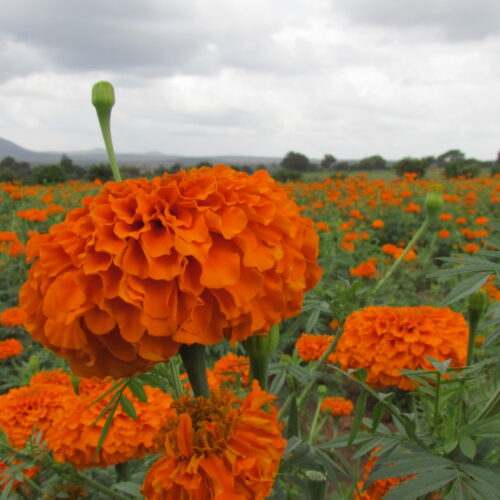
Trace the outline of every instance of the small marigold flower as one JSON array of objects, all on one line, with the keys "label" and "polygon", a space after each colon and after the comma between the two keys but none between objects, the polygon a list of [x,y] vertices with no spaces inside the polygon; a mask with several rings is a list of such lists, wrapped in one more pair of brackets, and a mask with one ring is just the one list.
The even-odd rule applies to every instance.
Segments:
[{"label": "small marigold flower", "polygon": [[467,223],[466,219],[462,217],[455,219],[455,221],[458,225],[459,224],[463,225]]},{"label": "small marigold flower", "polygon": [[331,230],[329,224],[325,222],[318,222],[317,221],[316,226],[319,231],[327,232],[330,232]]},{"label": "small marigold flower", "polygon": [[168,420],[163,431],[163,456],[158,459],[147,472],[141,492],[148,500],[177,499],[186,498],[209,500],[221,499],[260,500],[269,497],[286,443],[281,434],[282,425],[277,421],[277,409],[271,405],[268,413],[262,407],[276,399],[259,388],[258,383],[254,381],[252,390],[242,401],[229,391],[215,392],[211,398],[198,397],[194,399],[185,394],[172,404],[178,414]]},{"label": "small marigold flower", "polygon": [[350,415],[353,411],[353,402],[342,397],[325,397],[321,405],[321,411],[328,413],[334,416],[343,416]]},{"label": "small marigold flower", "polygon": [[26,328],[33,338],[71,362],[73,373],[84,376],[126,376],[150,369],[153,363],[167,360],[184,344],[214,345],[226,338],[235,343],[255,334],[266,334],[273,325],[300,312],[304,293],[316,284],[322,273],[317,261],[319,239],[312,220],[302,217],[296,204],[287,197],[287,193],[262,169],[250,175],[219,165],[186,171],[153,179],[131,179],[120,182],[108,182],[96,196],[83,198],[84,206],[68,213],[64,221],[52,227],[49,233],[34,236],[28,243],[26,253],[33,262],[28,280],[20,290],[20,304],[27,313]]},{"label": "small marigold flower", "polygon": [[145,386],[144,389],[148,398],[146,403],[141,402],[126,389],[125,394],[133,404],[137,415],[137,420],[132,419],[118,406],[107,435],[97,456],[95,455],[100,435],[106,420],[105,416],[94,423],[113,395],[109,394],[99,401],[95,402],[105,391],[111,389],[112,383],[102,384],[98,382],[96,391],[89,390],[65,401],[62,411],[46,434],[47,443],[57,461],[71,463],[78,469],[93,467],[104,467],[117,464],[135,458],[141,458],[145,455],[156,451],[157,445],[156,438],[165,421],[172,415],[172,397],[159,389]]},{"label": "small marigold flower", "polygon": [[23,218],[30,221],[36,221],[45,222],[47,219],[47,213],[45,210],[32,208],[34,209],[30,209],[22,211],[18,211],[16,214],[18,217]]},{"label": "small marigold flower", "polygon": [[488,217],[478,217],[475,219],[475,223],[479,225],[483,225],[487,223],[488,223],[489,219]]},{"label": "small marigold flower", "polygon": [[19,326],[23,324],[25,320],[26,316],[24,310],[19,307],[13,307],[3,311],[0,316],[0,324],[6,327],[10,327]]},{"label": "small marigold flower", "polygon": [[449,221],[453,220],[453,215],[449,213],[442,213],[439,215],[439,219],[443,221]]},{"label": "small marigold flower", "polygon": [[225,356],[220,358],[215,362],[212,373],[219,387],[222,384],[227,384],[231,386],[235,384],[236,380],[240,381],[241,385],[246,386],[250,385],[250,376],[249,369],[250,365],[248,357],[244,356],[240,356],[230,352]]},{"label": "small marigold flower", "polygon": [[350,274],[355,277],[368,278],[374,278],[377,273],[377,269],[376,265],[377,259],[375,258],[371,258],[361,263],[355,267],[350,269]]},{"label": "small marigold flower", "polygon": [[333,330],[335,330],[339,327],[340,323],[338,319],[335,318],[331,320],[328,326]]},{"label": "small marigold flower", "polygon": [[418,213],[421,211],[421,207],[417,204],[413,203],[409,203],[404,209],[405,212],[412,213]]},{"label": "small marigold flower", "polygon": [[372,221],[372,227],[376,229],[379,229],[384,227],[385,225],[383,220],[379,219],[376,219]]},{"label": "small marigold flower", "polygon": [[463,366],[466,360],[468,336],[468,326],[462,314],[453,312],[448,308],[435,308],[427,306],[409,307],[372,306],[348,315],[336,349],[337,358],[343,370],[363,368],[367,370],[367,383],[373,387],[397,386],[404,390],[410,390],[414,387],[409,378],[402,375],[401,370],[434,369],[427,357],[443,361],[451,358],[451,367]]},{"label": "small marigold flower", "polygon": [[464,251],[468,253],[474,253],[480,250],[480,249],[479,245],[473,243],[469,243],[464,246]]},{"label": "small marigold flower", "polygon": [[0,396],[0,426],[4,431],[13,447],[18,449],[22,449],[34,431],[47,431],[67,400],[74,398],[74,393],[71,388],[53,384],[45,384],[11,389],[8,393]]},{"label": "small marigold flower", "polygon": [[450,237],[450,231],[445,229],[441,229],[443,230],[438,231],[438,234],[439,238],[444,239],[446,239]]},{"label": "small marigold flower", "polygon": [[297,350],[299,357],[308,362],[319,360],[334,339],[335,336],[323,334],[312,334],[302,333],[297,341],[295,346]]},{"label": "small marigold flower", "polygon": [[23,346],[20,341],[14,338],[10,338],[2,341],[0,341],[0,360],[5,359],[19,355],[23,350]]},{"label": "small marigold flower", "polygon": [[60,385],[69,388],[73,388],[73,387],[70,375],[60,369],[54,370],[44,370],[37,373],[32,376],[29,384],[30,386],[51,384]]}]

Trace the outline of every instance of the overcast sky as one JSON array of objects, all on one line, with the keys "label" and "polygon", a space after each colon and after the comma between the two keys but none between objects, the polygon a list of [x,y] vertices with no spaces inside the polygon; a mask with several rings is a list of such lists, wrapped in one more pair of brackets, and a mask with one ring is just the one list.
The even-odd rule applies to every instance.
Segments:
[{"label": "overcast sky", "polygon": [[379,153],[387,159],[438,154],[459,147],[470,157],[494,159],[500,147],[500,0],[36,0],[0,0],[0,136],[29,149],[68,151],[102,147],[95,111],[90,102],[91,87],[97,80],[107,79],[115,86],[116,102],[112,117],[114,143],[118,152],[160,151],[167,154],[197,155],[236,154],[283,157],[291,149],[316,159],[329,152],[339,158],[358,158]]}]

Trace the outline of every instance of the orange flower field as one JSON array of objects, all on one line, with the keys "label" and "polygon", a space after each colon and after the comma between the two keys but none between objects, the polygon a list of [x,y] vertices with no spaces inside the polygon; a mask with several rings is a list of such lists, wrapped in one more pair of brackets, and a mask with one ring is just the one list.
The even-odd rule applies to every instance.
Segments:
[{"label": "orange flower field", "polygon": [[16,181],[0,183],[0,499],[169,499],[173,500],[332,499],[500,499],[500,383],[498,379],[500,340],[498,299],[500,295],[500,175],[446,179],[436,170],[431,181],[414,175],[321,174],[309,181],[279,183],[265,169],[248,174],[220,164],[119,181],[26,185]]}]

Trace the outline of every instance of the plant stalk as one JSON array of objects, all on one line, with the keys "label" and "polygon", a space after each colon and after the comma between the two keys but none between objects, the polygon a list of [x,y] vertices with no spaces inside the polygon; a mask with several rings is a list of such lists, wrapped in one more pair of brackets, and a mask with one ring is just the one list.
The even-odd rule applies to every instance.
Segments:
[{"label": "plant stalk", "polygon": [[205,346],[197,343],[189,345],[185,344],[178,350],[181,357],[189,379],[193,392],[196,397],[201,396],[206,398],[210,398],[210,394],[206,372]]}]

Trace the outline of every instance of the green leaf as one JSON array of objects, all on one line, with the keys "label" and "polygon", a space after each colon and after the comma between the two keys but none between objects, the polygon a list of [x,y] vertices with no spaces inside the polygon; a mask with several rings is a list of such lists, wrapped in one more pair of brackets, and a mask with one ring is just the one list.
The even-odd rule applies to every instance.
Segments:
[{"label": "green leaf", "polygon": [[410,455],[407,459],[398,461],[387,466],[378,467],[373,470],[368,479],[369,482],[381,479],[397,478],[414,474],[421,474],[449,467],[452,463],[448,460],[440,457],[430,455],[420,458]]},{"label": "green leaf", "polygon": [[364,388],[357,399],[356,406],[352,426],[351,433],[350,433],[347,445],[350,446],[352,445],[357,434],[359,430],[362,420],[365,411],[368,393]]},{"label": "green leaf", "polygon": [[141,493],[140,492],[141,486],[140,484],[129,481],[123,481],[125,482],[120,482],[113,485],[112,488],[123,492],[136,497],[140,497]]},{"label": "green leaf", "polygon": [[384,415],[387,409],[386,406],[387,405],[383,402],[379,401],[375,406],[373,410],[373,417],[372,424],[371,428],[372,432],[376,432]]},{"label": "green leaf", "polygon": [[128,397],[123,394],[121,394],[120,399],[120,404],[125,414],[134,420],[137,420],[137,414],[135,408],[133,404]]},{"label": "green leaf", "polygon": [[483,286],[486,282],[491,274],[492,273],[480,273],[475,274],[462,282],[450,291],[443,301],[443,306],[446,306],[463,298],[471,294]]},{"label": "green leaf", "polygon": [[143,386],[140,381],[134,378],[131,378],[128,383],[128,387],[134,396],[140,401],[144,403],[147,403],[148,399],[147,395]]},{"label": "green leaf", "polygon": [[287,438],[289,439],[295,436],[299,436],[299,419],[298,414],[297,399],[295,394],[291,401],[289,412],[287,427]]},{"label": "green leaf", "polygon": [[474,457],[476,453],[476,445],[474,441],[468,436],[464,436],[460,438],[459,445],[459,446],[461,450],[464,455],[472,460]]},{"label": "green leaf", "polygon": [[456,440],[452,441],[450,441],[444,444],[443,449],[447,454],[451,453],[458,445],[458,441]]},{"label": "green leaf", "polygon": [[383,500],[414,500],[424,495],[435,492],[452,481],[456,478],[456,472],[449,469],[438,469],[407,480],[390,490]]}]

